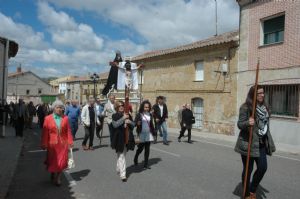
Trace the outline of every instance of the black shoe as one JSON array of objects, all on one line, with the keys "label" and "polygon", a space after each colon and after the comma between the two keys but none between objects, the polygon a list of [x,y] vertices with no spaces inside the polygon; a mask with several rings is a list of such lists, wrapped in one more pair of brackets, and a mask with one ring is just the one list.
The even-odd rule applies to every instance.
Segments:
[{"label": "black shoe", "polygon": [[61,186],[61,182],[57,182],[56,181],[55,186],[60,187]]},{"label": "black shoe", "polygon": [[134,165],[137,166],[138,165],[138,161],[137,158],[134,158]]},{"label": "black shoe", "polygon": [[181,138],[178,138],[178,142],[181,142]]},{"label": "black shoe", "polygon": [[151,167],[146,165],[145,164],[143,168],[146,170],[147,169],[151,169]]},{"label": "black shoe", "polygon": [[50,176],[51,182],[53,182],[54,184],[55,180],[55,174],[53,173],[52,172]]},{"label": "black shoe", "polygon": [[163,142],[164,145],[169,145],[169,143],[167,142]]},{"label": "black shoe", "polygon": [[156,144],[157,143],[157,139],[155,138],[153,142],[153,144]]},{"label": "black shoe", "polygon": [[123,181],[121,182],[127,182],[127,178],[120,179]]},{"label": "black shoe", "polygon": [[190,140],[187,142],[190,144],[192,144],[192,141]]}]

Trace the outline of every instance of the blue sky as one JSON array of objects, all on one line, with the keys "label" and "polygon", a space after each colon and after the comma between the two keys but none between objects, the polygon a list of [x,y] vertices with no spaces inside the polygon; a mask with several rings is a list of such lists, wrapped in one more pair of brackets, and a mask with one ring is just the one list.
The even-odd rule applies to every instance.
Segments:
[{"label": "blue sky", "polygon": [[[23,70],[30,70],[43,77],[47,76],[84,75],[95,72],[104,72],[108,70],[108,62],[113,59],[115,50],[120,50],[124,56],[135,56],[151,50],[168,48],[189,43],[210,37],[215,34],[214,17],[215,0],[105,0],[4,0],[0,0],[0,36],[14,40],[19,43],[20,48],[16,57],[10,60],[9,70],[14,71],[17,65],[21,64]],[[219,22],[218,32],[221,33],[238,29],[239,8],[235,0],[218,0]]]}]

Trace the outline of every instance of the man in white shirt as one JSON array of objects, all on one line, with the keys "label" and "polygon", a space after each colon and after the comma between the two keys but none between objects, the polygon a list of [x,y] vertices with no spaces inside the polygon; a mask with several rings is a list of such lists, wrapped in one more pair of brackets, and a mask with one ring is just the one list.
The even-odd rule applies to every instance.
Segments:
[{"label": "man in white shirt", "polygon": [[[89,97],[89,103],[83,107],[81,114],[81,119],[84,126],[85,131],[85,135],[84,139],[82,143],[82,146],[84,150],[93,150],[93,141],[95,128],[96,124],[99,124],[99,120],[96,114],[96,111],[95,100],[92,96],[90,99]],[[89,146],[86,146],[88,140],[89,138]]]}]

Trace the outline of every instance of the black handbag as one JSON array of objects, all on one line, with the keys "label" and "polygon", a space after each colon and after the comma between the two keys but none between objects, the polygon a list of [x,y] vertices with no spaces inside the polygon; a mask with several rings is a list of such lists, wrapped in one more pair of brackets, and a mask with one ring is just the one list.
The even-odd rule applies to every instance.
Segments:
[{"label": "black handbag", "polygon": [[195,117],[193,116],[191,120],[192,124],[195,124]]},{"label": "black handbag", "polygon": [[134,151],[136,143],[135,140],[133,133],[130,129],[129,131],[129,138],[128,142],[127,149],[130,150]]}]

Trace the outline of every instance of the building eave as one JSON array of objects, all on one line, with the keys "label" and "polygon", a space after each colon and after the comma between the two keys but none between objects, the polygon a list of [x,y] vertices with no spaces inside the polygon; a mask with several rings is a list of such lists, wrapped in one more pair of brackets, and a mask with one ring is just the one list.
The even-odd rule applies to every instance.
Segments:
[{"label": "building eave", "polygon": [[138,61],[150,58],[166,55],[171,54],[178,53],[195,49],[197,49],[211,46],[216,45],[233,42],[238,42],[239,38],[238,30],[237,30],[229,32],[225,33],[224,33],[217,36],[211,37],[207,39],[198,41],[190,44],[174,47],[176,48],[163,49],[144,53],[133,58],[133,61]]}]

